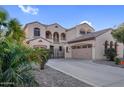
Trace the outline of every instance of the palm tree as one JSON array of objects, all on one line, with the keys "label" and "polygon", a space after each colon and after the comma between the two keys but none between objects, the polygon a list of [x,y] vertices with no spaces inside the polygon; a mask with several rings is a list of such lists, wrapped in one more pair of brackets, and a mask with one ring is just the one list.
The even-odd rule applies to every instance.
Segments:
[{"label": "palm tree", "polygon": [[[8,30],[7,35],[6,35],[9,40],[13,42],[13,41],[16,42],[16,40],[18,44],[19,43],[23,44],[23,42],[22,42],[25,38],[24,32],[22,31],[21,26],[17,19],[11,19],[8,24]],[[37,49],[33,49],[35,50],[32,54],[32,56],[36,56],[34,57],[38,59],[35,60],[39,62],[38,63],[42,64],[40,65],[42,70],[43,68],[44,70],[44,66],[47,61],[49,57],[49,50],[41,48],[35,48]]]},{"label": "palm tree", "polygon": [[18,44],[16,43],[12,43],[6,39],[5,41],[0,43],[1,47],[0,45],[0,86],[38,86],[38,84],[35,80],[32,72],[32,67],[31,65],[33,61],[35,61],[32,56],[33,51],[32,50],[32,49],[26,47]]},{"label": "palm tree", "polygon": [[[34,75],[33,77],[32,71],[33,69],[31,64],[35,62],[39,62],[40,61],[37,55],[36,54],[34,49],[26,47],[23,45],[22,40],[24,39],[24,35],[19,23],[16,19],[13,19],[9,21],[8,26],[8,30],[6,34],[6,38],[2,41],[0,43],[0,75],[0,81],[1,83],[4,82],[1,86],[37,86],[38,84],[35,80]],[[8,81],[9,83],[9,84],[7,83]]]},{"label": "palm tree", "polygon": [[44,68],[45,63],[47,62],[50,56],[50,51],[46,49],[42,48],[36,48],[35,51],[36,56],[39,58],[40,65],[40,69],[43,70]]},{"label": "palm tree", "polygon": [[22,42],[25,38],[24,32],[23,32],[20,24],[18,20],[16,19],[11,19],[8,24],[8,30],[6,34],[6,36],[10,38],[14,41],[16,41],[22,43]]},{"label": "palm tree", "polygon": [[1,32],[3,28],[7,26],[7,21],[9,17],[8,18],[8,13],[2,8],[0,8],[0,30]]},{"label": "palm tree", "polygon": [[[0,26],[3,26],[3,24],[6,20],[7,22],[7,27],[6,25],[7,31],[5,34],[4,39],[1,40],[1,36],[0,39],[0,86],[37,86],[38,84],[35,80],[33,75],[32,72],[33,69],[32,64],[35,63],[40,63],[43,69],[45,63],[47,60],[49,56],[49,54],[48,50],[44,49],[33,49],[29,47],[24,46],[23,41],[25,39],[24,34],[21,27],[20,23],[16,20],[18,19],[12,19],[9,21],[7,20],[6,13],[2,11],[0,11],[0,22],[1,22]],[[6,29],[3,29],[3,33],[5,30]]]}]

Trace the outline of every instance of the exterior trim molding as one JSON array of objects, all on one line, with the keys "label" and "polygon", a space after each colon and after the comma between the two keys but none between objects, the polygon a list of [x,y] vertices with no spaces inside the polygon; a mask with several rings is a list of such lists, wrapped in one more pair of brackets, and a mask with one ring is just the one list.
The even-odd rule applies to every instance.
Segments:
[{"label": "exterior trim molding", "polygon": [[53,43],[48,40],[42,37],[36,37],[38,38],[34,38],[26,41],[26,43],[30,43],[28,42],[38,39],[43,39],[48,42]]}]

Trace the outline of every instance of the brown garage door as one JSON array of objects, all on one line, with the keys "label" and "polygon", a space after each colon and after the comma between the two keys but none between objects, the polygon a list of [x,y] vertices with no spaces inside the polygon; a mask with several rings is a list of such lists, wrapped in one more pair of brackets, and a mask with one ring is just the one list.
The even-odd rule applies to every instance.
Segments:
[{"label": "brown garage door", "polygon": [[76,58],[85,59],[92,59],[92,48],[80,48],[78,49],[72,49],[72,58]]}]

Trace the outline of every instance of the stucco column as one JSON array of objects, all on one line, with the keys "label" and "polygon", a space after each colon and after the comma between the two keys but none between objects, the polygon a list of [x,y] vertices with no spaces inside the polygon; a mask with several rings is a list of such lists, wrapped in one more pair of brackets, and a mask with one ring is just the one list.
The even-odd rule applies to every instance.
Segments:
[{"label": "stucco column", "polygon": [[92,48],[92,59],[95,60],[95,43],[93,41]]},{"label": "stucco column", "polygon": [[[71,49],[70,45],[66,44],[65,47],[65,59],[71,58],[71,53],[72,55],[71,50]],[[67,54],[66,47],[68,47],[68,52]]]}]

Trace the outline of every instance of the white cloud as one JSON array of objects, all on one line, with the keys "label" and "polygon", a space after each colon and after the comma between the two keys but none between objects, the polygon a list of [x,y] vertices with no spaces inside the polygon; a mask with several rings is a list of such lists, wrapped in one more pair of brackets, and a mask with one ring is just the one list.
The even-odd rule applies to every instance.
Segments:
[{"label": "white cloud", "polygon": [[19,5],[18,7],[25,13],[27,13],[33,15],[37,15],[39,11],[39,9],[38,8],[34,8],[30,6]]},{"label": "white cloud", "polygon": [[84,20],[86,21],[82,21],[80,24],[86,23],[92,27],[92,23],[88,21]]}]

